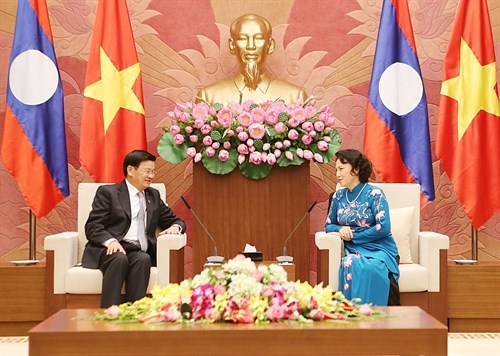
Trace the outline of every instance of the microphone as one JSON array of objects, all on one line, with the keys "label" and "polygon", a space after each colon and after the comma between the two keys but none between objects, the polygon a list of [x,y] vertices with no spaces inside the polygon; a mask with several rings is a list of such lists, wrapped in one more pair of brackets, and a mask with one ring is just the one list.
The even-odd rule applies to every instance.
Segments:
[{"label": "microphone", "polygon": [[207,257],[207,262],[210,264],[220,264],[224,261],[224,257],[222,256],[218,256],[217,248],[216,243],[214,239],[208,231],[204,224],[203,223],[187,201],[182,195],[181,198],[182,200],[186,206],[192,213],[201,226],[212,241],[214,249],[214,255],[212,256]]},{"label": "microphone", "polygon": [[285,240],[283,248],[283,255],[276,258],[279,264],[288,264],[293,263],[293,258],[292,256],[288,256],[287,253],[286,245],[288,241],[293,235],[294,233],[301,224],[306,217],[310,213],[317,203],[317,201],[314,201],[307,210],[306,212],[300,220],[296,225],[292,231]]}]

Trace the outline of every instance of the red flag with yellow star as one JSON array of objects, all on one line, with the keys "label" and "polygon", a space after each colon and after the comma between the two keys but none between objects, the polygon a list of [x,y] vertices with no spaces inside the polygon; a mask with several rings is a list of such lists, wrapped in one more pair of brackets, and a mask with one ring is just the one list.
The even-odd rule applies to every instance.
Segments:
[{"label": "red flag with yellow star", "polygon": [[492,32],[486,0],[460,0],[444,62],[438,125],[438,133],[436,141],[437,155],[444,169],[452,181],[455,192],[473,226],[477,229],[500,210],[500,156],[499,152],[500,132],[500,108],[496,75],[496,64]]},{"label": "red flag with yellow star", "polygon": [[122,166],[125,155],[135,149],[146,149],[147,145],[143,102],[142,79],[127,6],[125,0],[108,1],[99,0],[86,75],[81,131],[80,152],[80,161],[96,182],[117,182],[124,179]]}]

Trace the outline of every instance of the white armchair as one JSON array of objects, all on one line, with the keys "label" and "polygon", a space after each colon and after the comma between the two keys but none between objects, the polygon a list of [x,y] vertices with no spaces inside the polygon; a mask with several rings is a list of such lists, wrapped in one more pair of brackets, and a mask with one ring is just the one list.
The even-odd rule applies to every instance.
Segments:
[{"label": "white armchair", "polygon": [[[97,307],[99,303],[102,285],[102,272],[98,269],[90,269],[81,267],[81,260],[84,248],[87,241],[85,234],[85,224],[88,218],[96,191],[99,186],[107,183],[80,183],[78,189],[78,232],[65,232],[47,236],[44,241],[44,245],[47,255],[47,270],[48,288],[53,289],[47,292],[48,299],[47,304],[49,314],[65,307],[77,307],[92,306]],[[158,236],[157,245],[157,267],[152,267],[148,287],[148,294],[155,285],[166,286],[170,281],[171,251],[180,250],[186,245],[186,234],[181,235],[166,235]],[[165,184],[156,184],[150,185],[159,191],[162,199],[166,202],[166,191]]]},{"label": "white armchair", "polygon": [[[399,253],[402,258],[399,266],[400,270],[399,286],[401,294],[401,301],[403,305],[418,305],[442,321],[446,320],[446,307],[441,304],[446,302],[445,288],[446,284],[446,253],[449,247],[449,237],[435,232],[420,232],[420,189],[418,184],[392,183],[373,183],[384,191],[389,205],[393,235],[396,235],[394,230],[398,225],[402,229],[407,229],[406,233],[399,232],[397,239]],[[327,267],[327,272],[319,271],[318,275],[328,276],[326,281],[334,290],[338,290],[338,272],[343,251],[342,242],[337,233],[327,233],[323,231],[315,233],[315,243],[319,250],[324,250],[328,253],[323,255],[323,259],[327,259],[328,263],[321,262],[317,265]]]}]

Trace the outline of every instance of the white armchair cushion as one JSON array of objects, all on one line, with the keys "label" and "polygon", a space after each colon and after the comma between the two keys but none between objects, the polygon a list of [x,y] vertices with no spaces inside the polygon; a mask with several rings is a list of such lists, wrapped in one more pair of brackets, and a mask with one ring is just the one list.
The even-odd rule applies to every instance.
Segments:
[{"label": "white armchair cushion", "polygon": [[428,282],[429,274],[428,269],[420,265],[415,263],[405,264],[399,265],[400,275],[398,283],[399,285],[400,292],[420,292],[428,290]]},{"label": "white armchair cushion", "polygon": [[410,250],[410,235],[412,224],[413,216],[415,208],[413,206],[409,207],[396,209],[390,209],[391,231],[396,243],[398,251],[400,258],[400,264],[406,264],[413,263]]},{"label": "white armchair cushion", "polygon": [[[66,293],[71,294],[101,294],[102,290],[102,280],[103,276],[101,271],[98,269],[92,269],[84,268],[80,266],[76,266],[69,269],[66,273],[65,279],[66,285]],[[153,287],[157,285],[158,275],[158,270],[155,266],[151,268],[151,273],[147,290],[149,294]]]}]

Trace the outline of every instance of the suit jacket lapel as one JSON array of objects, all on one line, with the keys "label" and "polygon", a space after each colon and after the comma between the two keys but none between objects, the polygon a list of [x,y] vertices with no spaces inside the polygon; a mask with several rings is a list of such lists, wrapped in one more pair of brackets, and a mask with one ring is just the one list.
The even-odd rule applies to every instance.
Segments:
[{"label": "suit jacket lapel", "polygon": [[130,198],[127,186],[125,182],[126,181],[122,181],[119,186],[118,189],[118,197],[123,209],[127,215],[130,220],[131,220],[131,209]]}]

